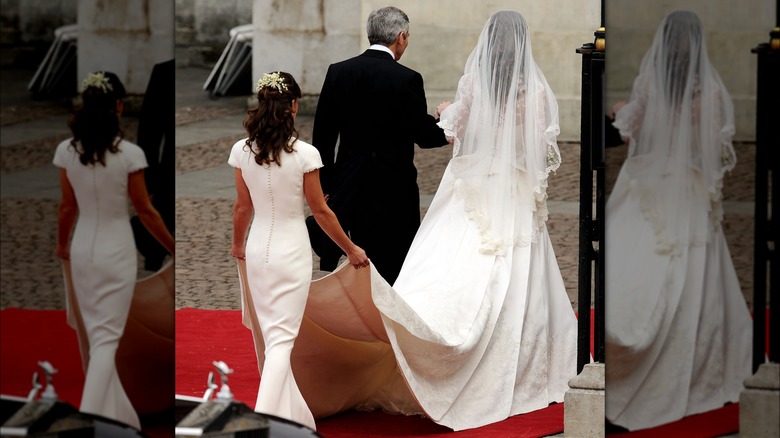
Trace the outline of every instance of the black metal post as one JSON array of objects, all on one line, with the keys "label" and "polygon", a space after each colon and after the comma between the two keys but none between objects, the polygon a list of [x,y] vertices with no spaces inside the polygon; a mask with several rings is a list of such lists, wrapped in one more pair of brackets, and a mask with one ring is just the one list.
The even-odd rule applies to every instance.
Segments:
[{"label": "black metal post", "polygon": [[[756,138],[755,217],[754,245],[753,350],[753,372],[765,361],[766,339],[765,335],[768,322],[770,326],[770,343],[768,355],[771,362],[780,362],[780,288],[780,264],[777,257],[777,239],[780,226],[780,204],[777,200],[779,195],[780,175],[779,163],[780,131],[777,127],[777,122],[780,118],[780,83],[777,79],[780,75],[780,27],[776,27],[770,34],[770,43],[762,43],[751,51],[757,54]],[[767,291],[770,296],[770,311],[769,322],[766,321]],[[771,213],[767,210],[771,199],[772,209]],[[767,285],[767,271],[769,275]]]},{"label": "black metal post", "polygon": [[582,62],[581,132],[580,173],[579,239],[578,276],[578,331],[577,354],[577,374],[581,372],[585,364],[590,362],[591,290],[592,266],[592,170],[590,164],[591,137],[590,133],[592,124],[590,115],[591,83],[591,55],[595,48],[595,44],[587,43],[576,51],[583,55]]},{"label": "black metal post", "polygon": [[[578,263],[578,330],[577,373],[581,372],[585,365],[590,362],[590,354],[596,362],[604,363],[604,272],[604,227],[605,193],[604,150],[604,119],[605,93],[604,80],[605,63],[604,42],[605,32],[603,26],[595,34],[597,42],[584,44],[577,52],[582,55],[581,147],[580,160],[579,258]],[[596,211],[594,220],[593,201],[594,171],[596,180]],[[594,348],[591,352],[590,345],[591,323],[594,329]],[[594,321],[591,322],[591,295],[593,295],[594,313]],[[596,290],[592,291],[592,282]]]}]

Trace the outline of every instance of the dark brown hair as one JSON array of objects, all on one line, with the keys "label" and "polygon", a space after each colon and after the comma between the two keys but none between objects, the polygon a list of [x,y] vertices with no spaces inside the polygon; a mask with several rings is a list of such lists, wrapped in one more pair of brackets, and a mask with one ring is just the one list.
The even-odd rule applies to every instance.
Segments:
[{"label": "dark brown hair", "polygon": [[278,72],[286,87],[279,88],[267,85],[261,87],[257,92],[258,108],[248,110],[248,115],[244,122],[244,126],[248,134],[246,145],[255,156],[255,161],[261,165],[273,163],[281,165],[280,156],[282,151],[293,152],[293,145],[288,140],[299,135],[294,125],[294,118],[292,112],[292,102],[300,98],[302,94],[299,86],[290,73]]},{"label": "dark brown hair", "polygon": [[126,91],[122,83],[115,74],[108,72],[95,72],[102,73],[107,80],[110,87],[102,88],[95,86],[89,86],[82,91],[83,106],[70,117],[68,125],[72,132],[73,136],[71,144],[79,154],[81,164],[87,165],[99,163],[105,166],[105,157],[106,151],[113,153],[117,152],[119,142],[124,135],[119,124],[119,115],[117,111],[117,102],[125,97]]}]

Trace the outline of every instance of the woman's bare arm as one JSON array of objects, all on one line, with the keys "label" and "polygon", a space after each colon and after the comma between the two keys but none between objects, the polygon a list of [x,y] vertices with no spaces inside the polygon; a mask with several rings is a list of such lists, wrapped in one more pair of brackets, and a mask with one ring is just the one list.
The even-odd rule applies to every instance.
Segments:
[{"label": "woman's bare arm", "polygon": [[368,266],[369,261],[364,250],[353,243],[343,230],[336,216],[327,204],[319,180],[319,170],[315,170],[304,174],[304,193],[314,217],[317,222],[323,230],[346,254],[351,264],[356,268]]},{"label": "woman's bare arm", "polygon": [[251,220],[253,211],[253,207],[250,194],[242,175],[241,169],[235,169],[235,182],[237,193],[236,201],[234,205],[233,226],[233,242],[231,252],[231,256],[239,259],[245,259],[245,246],[247,234]]},{"label": "woman's bare arm", "polygon": [[70,258],[69,248],[69,244],[72,231],[78,216],[79,210],[75,194],[69,181],[66,169],[60,168],[60,182],[62,194],[58,210],[58,228],[57,243],[55,253],[57,257],[67,260]]}]

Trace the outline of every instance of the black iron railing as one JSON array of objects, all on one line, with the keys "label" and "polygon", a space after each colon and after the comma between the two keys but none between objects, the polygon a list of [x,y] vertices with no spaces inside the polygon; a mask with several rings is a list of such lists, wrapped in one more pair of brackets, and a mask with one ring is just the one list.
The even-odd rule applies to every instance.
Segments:
[{"label": "black iron railing", "polygon": [[[766,329],[768,323],[771,335],[768,355],[771,362],[780,362],[780,265],[777,254],[777,239],[780,228],[780,204],[777,200],[780,186],[780,152],[780,130],[777,125],[780,115],[780,32],[780,4],[778,4],[777,20],[778,26],[770,32],[770,42],[761,44],[752,50],[758,57],[756,111],[756,155],[754,257],[753,336],[753,372],[757,370],[760,364],[765,363]],[[767,294],[770,300],[769,322],[766,317]]]},{"label": "black iron railing", "polygon": [[[576,50],[582,57],[581,145],[580,166],[579,254],[578,267],[578,318],[577,372],[581,372],[585,364],[589,363],[591,354],[595,362],[604,362],[604,331],[605,327],[604,294],[605,267],[604,263],[605,211],[605,139],[604,131],[605,97],[605,31],[602,12],[602,27],[595,33],[596,39],[594,43],[587,43]],[[594,332],[594,347],[592,353],[590,347],[591,324]],[[596,188],[594,213],[593,200],[594,177]],[[591,322],[591,304],[593,304],[594,316]]]}]

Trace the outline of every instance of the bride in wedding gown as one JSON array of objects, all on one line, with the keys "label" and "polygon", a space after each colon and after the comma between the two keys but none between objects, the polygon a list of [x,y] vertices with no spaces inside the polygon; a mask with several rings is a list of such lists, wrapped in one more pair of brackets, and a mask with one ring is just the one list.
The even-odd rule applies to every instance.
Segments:
[{"label": "bride in wedding gown", "polygon": [[[468,61],[453,104],[441,113],[441,124],[454,143],[454,152],[438,190],[416,236],[398,278],[392,288],[371,265],[371,270],[344,269],[344,264],[330,275],[313,282],[291,360],[296,382],[316,419],[352,408],[425,415],[438,423],[456,430],[474,428],[563,401],[569,379],[576,374],[576,322],[545,225],[547,174],[559,166],[557,101],[533,58],[526,21],[516,12],[498,12],[488,20]],[[258,333],[261,326],[247,305],[251,297],[243,272],[244,323]],[[258,353],[264,351],[262,336],[254,336]]]},{"label": "bride in wedding gown", "polygon": [[734,130],[733,104],[716,70],[709,62],[700,20],[692,12],[680,11],[667,15],[659,27],[651,47],[644,57],[628,103],[618,111],[614,124],[628,141],[629,152],[607,204],[606,351],[606,416],[609,422],[631,430],[647,428],[738,401],[743,380],[750,375],[751,323],[722,230],[721,188],[724,174],[737,162],[731,140]]}]

